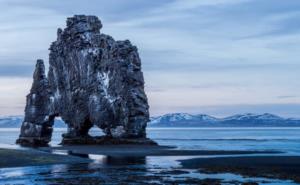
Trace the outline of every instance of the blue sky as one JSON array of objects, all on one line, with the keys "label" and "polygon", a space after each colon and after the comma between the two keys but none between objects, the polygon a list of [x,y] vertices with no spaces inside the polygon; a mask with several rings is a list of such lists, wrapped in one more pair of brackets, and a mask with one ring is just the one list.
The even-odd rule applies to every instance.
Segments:
[{"label": "blue sky", "polygon": [[96,15],[102,20],[103,26],[102,32],[110,35],[119,40],[129,39],[138,47],[142,61],[146,84],[146,89],[149,99],[152,115],[158,115],[170,112],[206,113],[220,117],[232,114],[249,112],[258,113],[270,112],[289,117],[300,117],[300,1],[294,0],[158,0],[112,0],[108,1],[94,0],[85,1],[77,0],[53,0],[49,1],[35,0],[0,0],[0,115],[23,114],[26,95],[29,91],[32,80],[32,72],[37,58],[41,58],[48,62],[49,44],[56,39],[56,31],[58,27],[64,28],[66,18],[76,14],[83,14]]}]

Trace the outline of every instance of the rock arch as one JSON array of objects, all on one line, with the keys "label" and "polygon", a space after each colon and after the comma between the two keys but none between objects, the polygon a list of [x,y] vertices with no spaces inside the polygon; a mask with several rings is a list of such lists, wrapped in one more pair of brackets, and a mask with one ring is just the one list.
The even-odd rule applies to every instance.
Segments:
[{"label": "rock arch", "polygon": [[[25,112],[25,118],[21,130],[20,136],[17,142],[21,144],[38,145],[47,145],[51,139],[53,122],[55,117],[59,115],[68,126],[68,131],[63,137],[63,143],[75,143],[83,138],[88,138],[88,132],[91,127],[95,125],[102,129],[107,138],[118,139],[127,139],[138,138],[141,140],[146,140],[145,126],[149,120],[149,108],[147,99],[144,89],[144,83],[143,74],[141,70],[141,63],[137,49],[128,40],[122,41],[115,41],[111,36],[100,33],[102,25],[99,19],[94,16],[75,15],[75,16],[67,19],[67,27],[63,30],[58,28],[57,35],[57,40],[51,44],[49,58],[49,70],[47,76],[45,74],[45,67],[42,60],[37,60],[36,68],[33,77],[33,82],[31,90],[27,97]],[[96,141],[94,140],[89,140],[88,143]]]}]

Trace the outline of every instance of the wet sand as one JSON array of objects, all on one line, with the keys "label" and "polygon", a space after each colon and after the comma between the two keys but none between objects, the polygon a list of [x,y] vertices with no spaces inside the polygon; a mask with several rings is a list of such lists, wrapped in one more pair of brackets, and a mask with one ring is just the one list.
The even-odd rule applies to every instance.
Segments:
[{"label": "wet sand", "polygon": [[175,147],[165,146],[141,145],[143,146],[137,145],[94,145],[96,146],[91,145],[85,146],[81,145],[81,146],[76,145],[74,146],[68,146],[48,147],[40,148],[41,150],[49,152],[58,151],[66,151],[74,153],[83,154],[94,154],[98,155],[119,156],[183,156],[216,155],[230,155],[253,154],[277,154],[282,152],[268,150],[264,151],[237,151],[207,150],[186,150],[176,149]]},{"label": "wet sand", "polygon": [[[92,161],[85,157],[89,154],[102,155],[109,156],[132,157],[159,156],[206,156],[231,155],[254,154],[276,154],[281,152],[271,151],[225,151],[203,150],[178,150],[173,147],[165,146],[150,146],[128,145],[118,145],[90,146],[75,146],[44,147],[32,149],[0,149],[0,168],[8,167],[29,166],[33,166],[49,164],[57,164],[89,162]],[[60,155],[65,154],[67,155]]]},{"label": "wet sand", "polygon": [[[55,164],[77,163],[88,162],[92,162],[89,159],[81,157],[80,156],[91,154],[113,156],[129,156],[133,157],[146,156],[188,156],[211,155],[222,155],[245,154],[272,153],[279,153],[272,151],[227,151],[193,150],[176,150],[172,147],[162,146],[146,146],[130,145],[126,145],[114,146],[107,145],[103,146],[72,146],[50,147],[45,147],[33,149],[26,149],[22,150],[16,149],[0,149],[0,168],[10,167],[33,166]],[[69,155],[60,155],[56,153],[60,153],[71,154]]]},{"label": "wet sand", "polygon": [[[72,164],[77,165],[81,163],[88,165],[92,160],[76,156],[92,154],[109,156],[106,161],[111,163],[111,165],[116,164],[112,162],[113,156],[120,157],[142,157],[145,161],[145,156],[202,156],[205,158],[196,158],[180,160],[182,167],[170,169],[162,169],[155,174],[142,176],[141,182],[146,180],[156,180],[167,183],[165,176],[171,177],[174,175],[189,173],[185,170],[193,169],[197,169],[199,173],[233,173],[251,177],[262,177],[289,180],[293,180],[300,183],[300,156],[265,156],[225,157],[220,155],[264,154],[267,155],[280,153],[275,151],[222,151],[200,150],[180,150],[172,147],[162,146],[146,146],[128,145],[110,146],[106,145],[104,146],[69,146],[49,147],[34,149],[23,150],[9,149],[0,149],[0,168],[47,165],[58,164]],[[206,184],[221,184],[222,179],[204,179],[185,177],[181,179],[169,180],[173,183]],[[138,182],[138,177],[129,173],[127,178],[128,182]],[[71,180],[62,178],[56,179],[51,180],[65,182]],[[52,153],[63,153],[65,150],[68,155],[58,155]],[[93,177],[97,180],[104,180],[98,177]],[[140,169],[137,169],[136,173],[140,174]],[[78,178],[74,178],[74,182],[78,182]],[[143,160],[140,164],[146,164]],[[96,170],[104,170],[100,167]],[[240,182],[236,181],[235,184]]]},{"label": "wet sand", "polygon": [[253,177],[265,177],[270,178],[294,180],[296,182],[300,183],[300,156],[253,156],[249,157],[228,157],[206,158],[199,158],[184,160],[181,161],[182,166],[185,168],[199,169],[199,172],[212,173],[226,173],[224,172],[239,174],[246,176]]},{"label": "wet sand", "polygon": [[0,168],[14,167],[33,166],[45,165],[56,164],[79,163],[90,162],[91,160],[73,156],[66,156],[47,153],[31,149],[26,150],[8,149],[0,149]]}]

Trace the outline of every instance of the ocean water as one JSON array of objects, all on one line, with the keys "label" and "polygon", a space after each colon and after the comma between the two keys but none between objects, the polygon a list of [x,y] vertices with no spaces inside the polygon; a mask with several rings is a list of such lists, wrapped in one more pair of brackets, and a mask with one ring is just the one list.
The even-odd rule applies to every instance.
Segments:
[{"label": "ocean water", "polygon": [[[147,136],[162,145],[169,145],[178,147],[178,149],[193,149],[216,150],[271,150],[282,151],[291,154],[300,154],[300,127],[290,128],[283,127],[285,128],[273,127],[275,128],[147,128]],[[16,147],[15,142],[19,134],[19,129],[11,128],[0,128],[0,147]],[[51,145],[55,146],[59,144],[62,138],[61,135],[67,131],[63,128],[55,128],[53,134]],[[91,135],[96,136],[103,135],[100,129],[93,128],[90,132]]]},{"label": "ocean water", "polygon": [[[293,185],[297,184],[290,181],[286,181],[274,179],[259,178],[247,178],[239,175],[227,173],[213,174],[206,174],[197,172],[190,169],[180,169],[185,170],[186,174],[170,174],[164,172],[173,170],[180,167],[179,159],[187,159],[192,157],[182,156],[174,157],[170,156],[158,157],[117,157],[97,155],[88,155],[88,157],[94,160],[92,163],[86,164],[56,165],[31,167],[5,168],[0,169],[0,184],[88,184],[92,181],[101,184],[108,182],[111,184],[117,184],[121,182],[126,182],[132,185],[132,179],[142,182],[162,184],[161,182],[171,181],[175,179],[185,179],[189,177],[202,179],[209,178],[220,178],[224,180],[224,184],[230,184],[230,182],[237,180],[241,182],[256,181],[260,184],[280,185],[279,184]],[[300,128],[147,128],[148,137],[156,141],[161,145],[168,145],[175,146],[179,149],[228,150],[271,150],[285,152],[283,155],[300,155]],[[20,147],[14,144],[19,134],[19,129],[6,129],[2,128],[0,131],[0,147],[9,148],[17,148]],[[61,135],[67,130],[55,127],[52,141],[50,144],[54,146],[59,144],[61,140]],[[98,129],[91,129],[90,134],[95,136],[104,134]],[[153,176],[162,174],[162,171],[166,176],[161,175],[160,179]]]},{"label": "ocean water", "polygon": [[155,139],[159,144],[166,145],[173,145],[179,148],[184,149],[193,149],[216,150],[269,150],[282,151],[291,154],[300,154],[300,128],[282,128],[276,127],[278,128],[178,128],[172,129],[168,128],[162,129],[149,129],[149,137]]}]

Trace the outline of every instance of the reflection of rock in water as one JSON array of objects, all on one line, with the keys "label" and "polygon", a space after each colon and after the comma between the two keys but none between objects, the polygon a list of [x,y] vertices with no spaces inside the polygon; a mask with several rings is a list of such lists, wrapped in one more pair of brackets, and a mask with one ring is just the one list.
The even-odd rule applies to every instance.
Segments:
[{"label": "reflection of rock in water", "polygon": [[[98,144],[101,140],[96,141],[89,137],[88,132],[92,126],[96,126],[102,129],[108,138],[114,138],[114,143],[119,143],[134,142],[138,141],[145,144],[155,144],[146,139],[146,124],[149,120],[149,108],[147,99],[144,89],[144,80],[139,56],[137,48],[128,40],[122,41],[115,41],[111,36],[100,33],[102,25],[98,17],[92,16],[77,15],[67,19],[67,26],[64,30],[58,29],[57,36],[57,40],[51,44],[50,49],[48,74],[46,77],[44,64],[42,60],[37,61],[33,84],[30,92],[27,96],[27,102],[25,110],[25,118],[21,130],[20,136],[17,142],[23,145],[46,145],[50,142],[52,134],[52,129],[54,118],[60,116],[64,122],[68,125],[68,132],[64,135],[63,144]],[[123,140],[129,138],[133,140]]]},{"label": "reflection of rock in water", "polygon": [[75,153],[71,151],[68,151],[67,154],[70,155],[84,158],[89,158],[89,155],[87,154]]},{"label": "reflection of rock in water", "polygon": [[146,165],[146,157],[143,156],[139,157],[123,157],[111,156],[107,156],[105,161],[106,165]]},{"label": "reflection of rock in water", "polygon": [[[279,180],[244,178],[242,176],[231,174],[212,174],[205,174],[196,170],[189,169],[172,166],[162,168],[159,162],[143,165],[145,159],[131,158],[107,157],[104,163],[98,163],[94,162],[90,163],[44,166],[40,166],[20,168],[10,168],[2,169],[1,172],[0,184],[32,184],[37,185],[44,184],[51,185],[57,184],[70,185],[77,184],[88,185],[111,184],[149,184],[153,185],[162,184],[190,184],[215,185],[226,184],[231,185],[244,184],[278,184],[295,185],[290,181],[279,181]],[[124,164],[122,160],[128,160]]]},{"label": "reflection of rock in water", "polygon": [[[146,162],[146,157],[126,157],[106,156],[98,155],[98,161],[96,160],[90,163],[75,164],[59,165],[55,165],[53,169],[51,169],[50,173],[57,173],[54,177],[48,178],[44,178],[42,181],[46,183],[69,184],[106,184],[117,184],[122,183],[139,182],[133,177],[138,176],[147,176],[148,174]],[[80,154],[70,153],[70,155],[80,156]],[[92,159],[96,159],[97,156],[93,156]],[[82,157],[86,157],[85,155]],[[48,176],[51,174],[47,174]]]},{"label": "reflection of rock in water", "polygon": [[110,156],[102,155],[88,154],[84,154],[78,153],[71,151],[67,151],[67,154],[70,155],[84,158],[88,158],[94,160],[94,163],[99,164],[110,166],[114,165],[118,165],[120,166],[125,165],[123,166],[132,165],[146,165],[146,157],[144,156]]},{"label": "reflection of rock in water", "polygon": [[[47,184],[83,184],[95,185],[104,184],[143,184],[147,185],[178,184],[199,184],[220,185],[221,179],[203,179],[195,177],[196,174],[192,175],[193,177],[183,176],[177,176],[183,174],[188,174],[188,171],[180,171],[184,173],[179,174],[177,169],[170,168],[170,173],[160,173],[167,169],[156,168],[149,168],[149,166],[139,163],[145,160],[144,159],[134,158],[136,159],[130,158],[132,159],[127,158],[127,164],[123,163],[121,158],[117,157],[108,157],[104,166],[98,163],[82,164],[70,164],[63,167],[59,167],[59,170],[51,170],[54,172],[59,173],[49,178],[40,178],[35,181],[40,182]],[[236,181],[232,181],[232,185],[241,184],[240,182]],[[225,184],[231,184],[230,182]],[[127,165],[130,163],[132,165]]]}]

